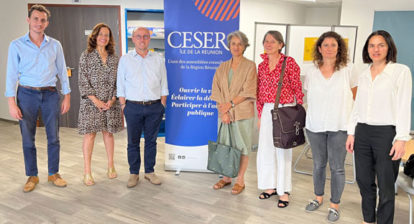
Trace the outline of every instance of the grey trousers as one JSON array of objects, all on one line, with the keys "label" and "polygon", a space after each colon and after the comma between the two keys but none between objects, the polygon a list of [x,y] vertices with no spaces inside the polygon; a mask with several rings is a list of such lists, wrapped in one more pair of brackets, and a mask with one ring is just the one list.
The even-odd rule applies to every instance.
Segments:
[{"label": "grey trousers", "polygon": [[343,192],[345,184],[345,173],[344,164],[346,156],[346,150],[345,145],[347,137],[347,131],[329,132],[312,132],[306,129],[306,133],[311,146],[313,161],[313,170],[314,192],[316,196],[323,196],[324,192],[326,176],[326,168],[328,161],[331,173],[331,196],[330,200],[332,203],[339,204],[341,196]]}]

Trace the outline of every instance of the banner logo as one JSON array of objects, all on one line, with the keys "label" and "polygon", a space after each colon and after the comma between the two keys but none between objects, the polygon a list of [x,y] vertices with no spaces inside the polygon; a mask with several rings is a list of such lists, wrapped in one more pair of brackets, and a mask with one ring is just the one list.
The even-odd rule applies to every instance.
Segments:
[{"label": "banner logo", "polygon": [[237,18],[240,12],[240,0],[196,0],[194,4],[198,10],[203,15],[212,20],[219,21],[228,21]]}]

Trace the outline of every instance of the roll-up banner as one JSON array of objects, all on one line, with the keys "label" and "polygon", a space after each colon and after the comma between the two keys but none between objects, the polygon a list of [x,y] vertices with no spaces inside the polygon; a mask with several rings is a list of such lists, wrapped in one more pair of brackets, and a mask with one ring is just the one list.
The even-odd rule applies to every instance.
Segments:
[{"label": "roll-up banner", "polygon": [[230,59],[231,55],[227,46],[227,34],[239,29],[240,0],[164,0],[165,46],[165,56],[169,89],[166,112],[165,165],[165,170],[190,171],[207,171],[208,149],[207,145],[209,140],[215,141],[217,137],[217,114],[216,103],[210,99],[212,82],[215,71],[222,62]]}]

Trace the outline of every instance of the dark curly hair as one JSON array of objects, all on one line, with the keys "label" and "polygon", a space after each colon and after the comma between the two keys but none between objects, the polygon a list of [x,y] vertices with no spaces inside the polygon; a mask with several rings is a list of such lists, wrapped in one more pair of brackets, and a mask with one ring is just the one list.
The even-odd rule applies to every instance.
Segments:
[{"label": "dark curly hair", "polygon": [[326,38],[333,38],[337,41],[338,47],[335,64],[335,70],[337,71],[346,66],[348,62],[348,52],[347,47],[344,40],[343,39],[338,33],[331,31],[322,34],[318,39],[314,47],[313,52],[313,62],[319,67],[323,65],[323,58],[319,50],[323,42]]},{"label": "dark curly hair", "polygon": [[107,45],[105,48],[108,54],[109,55],[113,55],[115,52],[115,44],[111,29],[110,28],[109,26],[103,23],[99,23],[94,26],[94,27],[91,34],[88,37],[87,52],[90,53],[95,49],[96,49],[97,43],[97,38],[99,33],[102,28],[107,28],[109,31],[109,40]]},{"label": "dark curly hair", "polygon": [[365,43],[362,54],[364,64],[365,63],[372,63],[372,60],[369,55],[368,50],[369,40],[374,36],[382,36],[386,42],[388,49],[386,60],[387,63],[391,61],[392,62],[396,63],[397,55],[397,49],[392,37],[391,36],[387,31],[383,30],[377,30],[370,34]]}]

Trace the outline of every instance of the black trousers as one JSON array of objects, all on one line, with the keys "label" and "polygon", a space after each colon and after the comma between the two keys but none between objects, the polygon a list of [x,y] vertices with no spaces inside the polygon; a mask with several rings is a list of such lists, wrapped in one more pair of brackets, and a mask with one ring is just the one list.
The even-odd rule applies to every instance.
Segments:
[{"label": "black trousers", "polygon": [[[354,146],[356,173],[356,177],[362,199],[362,209],[364,221],[370,223],[377,221],[378,224],[393,224],[395,201],[395,182],[397,178],[400,160],[395,161],[391,160],[392,156],[389,155],[392,146],[392,142],[396,133],[395,126],[375,126],[358,123],[355,130],[355,141]],[[376,178],[378,183],[379,193],[379,200],[377,214],[376,213],[376,207],[377,189]]]}]

